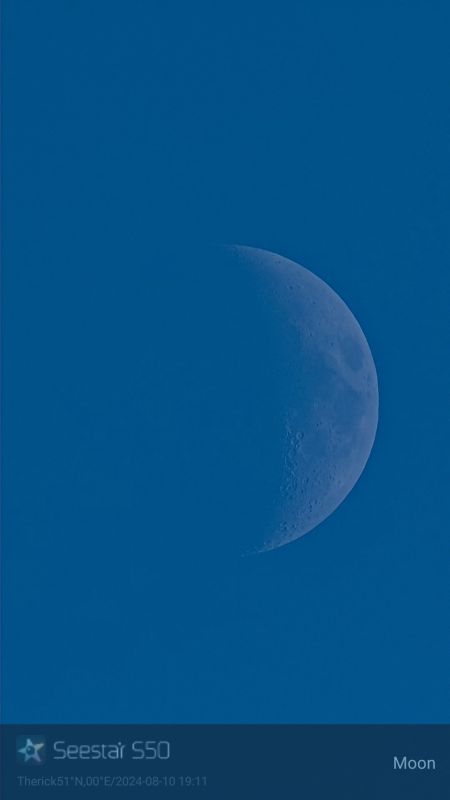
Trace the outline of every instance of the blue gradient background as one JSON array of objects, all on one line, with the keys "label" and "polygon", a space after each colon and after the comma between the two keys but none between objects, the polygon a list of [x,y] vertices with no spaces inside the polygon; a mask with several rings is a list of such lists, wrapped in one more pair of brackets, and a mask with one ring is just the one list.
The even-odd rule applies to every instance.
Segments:
[{"label": "blue gradient background", "polygon": [[[449,8],[422,3],[276,3],[271,10],[251,5],[120,2],[4,1],[3,6],[3,520],[3,715],[6,722],[449,722],[448,585],[449,212]],[[139,338],[149,243],[154,238],[240,242],[279,252],[309,267],[338,291],[359,319],[372,348],[380,383],[380,425],[374,450],[360,482],[338,511],[314,532],[293,545],[249,562],[217,564],[184,551],[160,569],[145,535],[164,523],[149,512],[145,441],[151,427],[139,398],[155,378],[146,366],[145,337]],[[186,274],[194,269],[192,248],[186,247]],[[185,515],[186,535],[195,535],[193,517]],[[234,509],[235,526],[247,524],[238,507]],[[174,505],[185,500],[174,487]]]}]

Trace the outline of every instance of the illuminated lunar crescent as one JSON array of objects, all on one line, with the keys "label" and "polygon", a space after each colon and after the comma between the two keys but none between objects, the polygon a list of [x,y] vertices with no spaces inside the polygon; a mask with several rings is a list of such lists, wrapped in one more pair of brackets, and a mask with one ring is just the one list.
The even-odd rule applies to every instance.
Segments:
[{"label": "illuminated lunar crescent", "polygon": [[374,443],[378,418],[378,388],[376,370],[368,344],[359,324],[345,303],[326,283],[311,272],[286,258],[264,250],[242,246],[226,247],[227,256],[241,268],[252,272],[263,301],[273,314],[274,335],[281,336],[284,354],[283,371],[287,372],[286,392],[280,412],[283,416],[283,469],[274,527],[269,536],[254,548],[260,552],[270,550],[293,541],[312,530],[334,512],[351,490],[362,473]]}]

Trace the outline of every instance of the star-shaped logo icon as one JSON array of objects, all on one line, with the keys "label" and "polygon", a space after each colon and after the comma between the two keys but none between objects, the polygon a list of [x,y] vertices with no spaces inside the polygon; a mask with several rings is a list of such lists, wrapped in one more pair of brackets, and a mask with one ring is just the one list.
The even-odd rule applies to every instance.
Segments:
[{"label": "star-shaped logo icon", "polygon": [[36,764],[42,764],[44,760],[43,755],[44,755],[43,750],[45,746],[45,740],[39,741],[38,737],[21,737],[21,745],[23,741],[23,746],[18,748],[17,752],[23,757],[23,763],[27,764],[30,761]]}]

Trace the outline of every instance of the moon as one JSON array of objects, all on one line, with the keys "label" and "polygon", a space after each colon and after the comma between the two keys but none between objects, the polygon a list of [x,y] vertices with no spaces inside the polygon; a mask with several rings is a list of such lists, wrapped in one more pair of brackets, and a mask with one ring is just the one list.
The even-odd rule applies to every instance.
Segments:
[{"label": "moon", "polygon": [[283,464],[273,527],[267,537],[253,552],[265,552],[286,545],[313,530],[335,511],[353,488],[363,471],[375,440],[378,418],[378,385],[375,364],[363,331],[349,308],[333,289],[309,270],[282,256],[265,250],[239,245],[224,246],[226,257],[241,270],[251,274],[260,299],[271,315],[275,337],[281,337],[283,352],[283,372],[286,378],[282,404],[282,450]]}]

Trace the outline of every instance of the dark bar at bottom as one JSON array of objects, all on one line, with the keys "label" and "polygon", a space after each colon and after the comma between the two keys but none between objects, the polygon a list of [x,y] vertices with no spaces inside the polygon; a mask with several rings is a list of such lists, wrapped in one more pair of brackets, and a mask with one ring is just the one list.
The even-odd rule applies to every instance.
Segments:
[{"label": "dark bar at bottom", "polygon": [[93,798],[204,798],[208,800],[273,798],[277,800],[391,800],[443,800],[450,797],[450,725],[75,725],[50,725],[23,724],[2,726],[2,800],[42,798],[89,800]]}]

